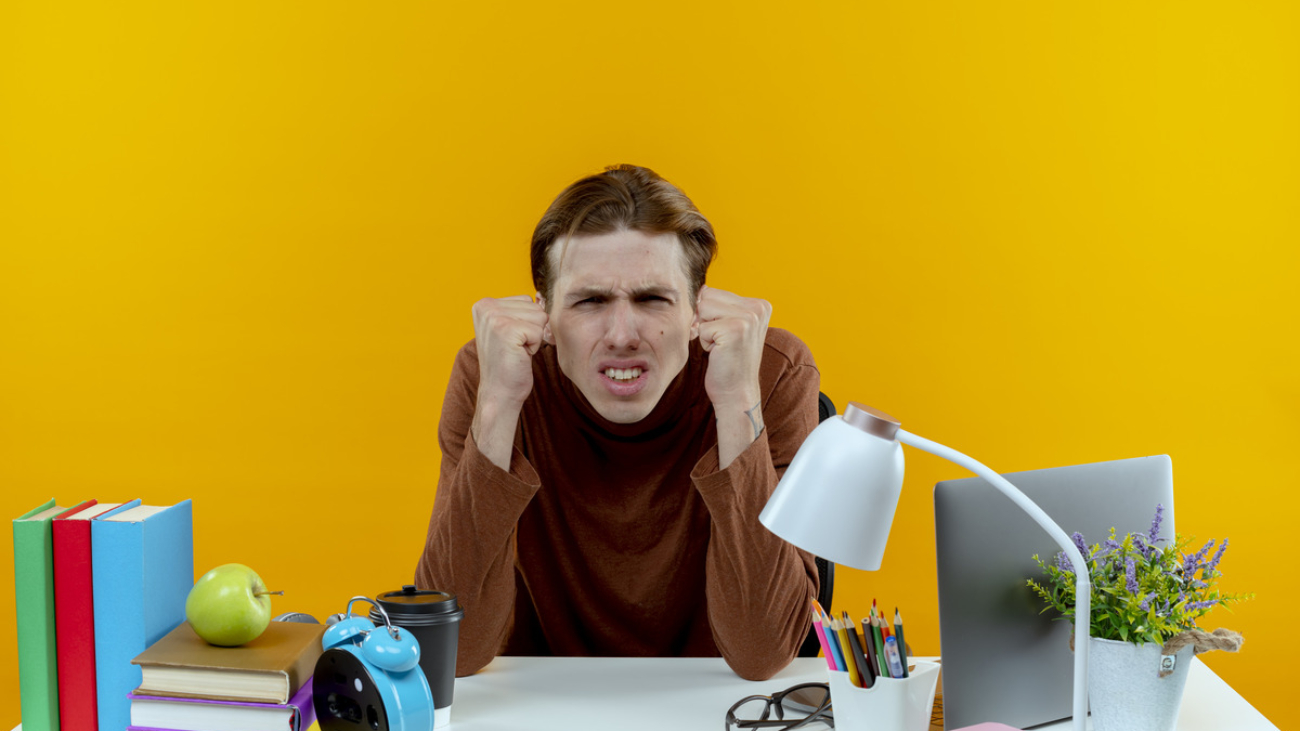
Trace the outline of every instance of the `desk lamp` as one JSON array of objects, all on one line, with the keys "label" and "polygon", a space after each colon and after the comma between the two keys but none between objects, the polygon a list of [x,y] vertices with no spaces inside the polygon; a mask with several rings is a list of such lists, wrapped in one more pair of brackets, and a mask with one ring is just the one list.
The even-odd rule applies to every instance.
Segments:
[{"label": "desk lamp", "polygon": [[761,523],[778,536],[792,544],[835,563],[870,571],[879,569],[902,486],[904,472],[903,443],[947,459],[984,478],[1021,508],[1060,545],[1076,570],[1076,596],[1073,707],[1073,729],[1084,731],[1087,715],[1087,657],[1090,610],[1090,588],[1086,562],[1070,538],[1045,512],[1002,476],[966,455],[901,429],[899,421],[885,413],[853,401],[842,416],[832,416],[818,425],[799,449],[760,516]]}]

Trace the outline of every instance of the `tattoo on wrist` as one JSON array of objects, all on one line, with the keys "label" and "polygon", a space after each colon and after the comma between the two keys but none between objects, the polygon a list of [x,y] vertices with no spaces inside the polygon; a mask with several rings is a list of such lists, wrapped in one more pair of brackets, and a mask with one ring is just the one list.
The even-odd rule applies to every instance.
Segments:
[{"label": "tattoo on wrist", "polygon": [[745,412],[751,423],[753,430],[753,438],[757,439],[764,427],[761,410],[761,402]]}]

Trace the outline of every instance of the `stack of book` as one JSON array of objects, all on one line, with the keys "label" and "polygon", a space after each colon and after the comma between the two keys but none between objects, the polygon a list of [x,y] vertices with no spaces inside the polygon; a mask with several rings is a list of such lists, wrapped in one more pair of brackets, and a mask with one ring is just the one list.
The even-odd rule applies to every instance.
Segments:
[{"label": "stack of book", "polygon": [[273,621],[260,637],[238,647],[214,647],[198,637],[188,623],[183,623],[131,661],[143,671],[141,685],[130,696],[130,731],[305,731],[315,722],[311,676],[322,649],[323,625]]},{"label": "stack of book", "polygon": [[185,600],[193,584],[192,507],[189,500],[170,506],[144,506],[139,499],[120,504],[88,500],[70,508],[57,506],[53,499],[13,520],[16,613],[22,728],[26,731],[112,731],[126,726],[129,708],[128,693],[139,684],[139,673],[130,660],[183,621]]}]

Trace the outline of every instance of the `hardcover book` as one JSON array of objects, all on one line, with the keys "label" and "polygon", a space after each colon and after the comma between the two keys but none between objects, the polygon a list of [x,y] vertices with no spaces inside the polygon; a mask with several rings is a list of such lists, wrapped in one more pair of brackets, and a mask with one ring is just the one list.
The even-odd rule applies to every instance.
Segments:
[{"label": "hardcover book", "polygon": [[204,699],[131,695],[131,722],[128,731],[306,731],[315,721],[311,681],[309,678],[287,704],[276,704],[224,701]]},{"label": "hardcover book", "polygon": [[192,508],[189,499],[169,507],[144,506],[136,499],[91,520],[92,577],[98,724],[101,731],[115,731],[129,725],[130,702],[127,695],[140,684],[140,670],[130,663],[133,658],[185,620],[185,601],[194,582],[193,563]]},{"label": "hardcover book", "polygon": [[59,731],[57,656],[55,628],[55,610],[51,520],[68,508],[59,507],[51,500],[13,520],[13,532],[17,643],[22,727],[28,731]]},{"label": "hardcover book", "polygon": [[60,727],[62,731],[97,731],[97,718],[91,540],[91,519],[117,507],[118,503],[100,503],[90,500],[54,518],[52,525],[54,569],[56,643],[57,649]]},{"label": "hardcover book", "polygon": [[183,623],[132,661],[141,667],[142,681],[135,693],[139,695],[194,698],[229,701],[247,701],[286,704],[312,675],[317,660],[323,652],[321,641],[325,629],[324,625],[287,622],[271,622],[262,635],[240,647],[220,647],[208,644],[195,633],[188,623]]}]

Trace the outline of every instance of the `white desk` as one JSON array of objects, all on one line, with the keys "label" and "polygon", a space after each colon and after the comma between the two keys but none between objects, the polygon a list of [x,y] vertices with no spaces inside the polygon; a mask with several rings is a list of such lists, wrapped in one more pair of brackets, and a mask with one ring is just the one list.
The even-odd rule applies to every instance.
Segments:
[{"label": "white desk", "polygon": [[[773,693],[800,682],[827,680],[825,660],[801,657],[769,681],[751,682],[738,678],[721,659],[561,658],[500,657],[475,676],[456,680],[451,731],[510,731],[637,730],[720,731],[726,710],[744,695]],[[1198,659],[1191,668],[1178,723],[1178,731],[1278,731],[1274,726]],[[1042,729],[1070,729],[1069,720]]]},{"label": "white desk", "polygon": [[[610,731],[663,731],[720,731],[726,710],[744,695],[772,693],[800,682],[826,681],[826,663],[820,658],[799,658],[771,680],[750,683],[737,677],[721,659],[703,658],[664,659],[622,658],[548,658],[499,657],[476,676],[457,679],[450,731]],[[1195,660],[1189,674],[1177,731],[1278,731],[1272,724],[1199,660]],[[1071,729],[1069,720],[1040,729]]]}]

